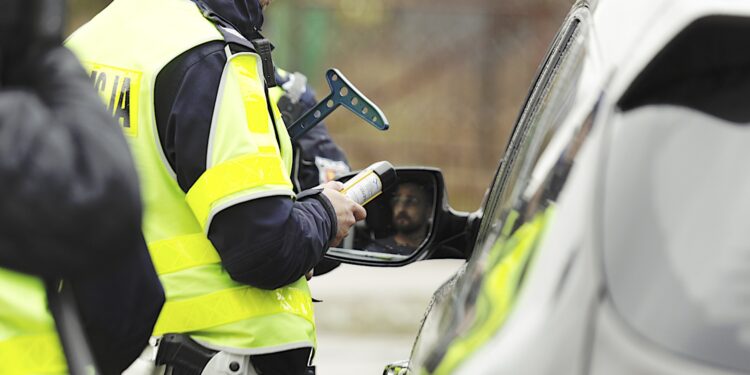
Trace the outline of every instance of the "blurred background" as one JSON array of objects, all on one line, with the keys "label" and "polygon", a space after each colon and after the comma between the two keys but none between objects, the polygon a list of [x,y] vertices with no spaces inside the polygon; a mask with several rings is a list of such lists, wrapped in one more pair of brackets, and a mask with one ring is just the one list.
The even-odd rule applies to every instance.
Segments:
[{"label": "blurred background", "polygon": [[[274,62],[285,70],[304,73],[321,98],[329,93],[323,76],[329,67],[337,68],[368,97],[380,106],[390,121],[391,130],[379,132],[345,110],[339,109],[326,120],[333,138],[345,151],[353,168],[358,169],[380,160],[387,160],[396,165],[426,165],[440,168],[444,173],[451,205],[457,210],[472,211],[478,208],[495,172],[509,135],[541,59],[571,4],[572,0],[274,0],[266,12],[263,32],[276,46]],[[463,263],[455,260],[425,261],[397,269],[344,266],[311,282],[314,297],[326,301],[315,306],[319,332],[318,366],[320,374],[380,373],[385,362],[408,358],[411,345],[432,292]],[[69,33],[85,22],[111,2],[106,0],[70,0],[69,5]]]}]

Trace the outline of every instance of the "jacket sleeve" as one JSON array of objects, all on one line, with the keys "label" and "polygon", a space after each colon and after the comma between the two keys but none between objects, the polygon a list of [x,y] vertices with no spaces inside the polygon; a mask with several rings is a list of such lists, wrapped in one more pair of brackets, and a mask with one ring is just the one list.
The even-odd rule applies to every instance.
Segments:
[{"label": "jacket sleeve", "polygon": [[[335,216],[329,202],[321,195],[295,201],[291,189],[287,189],[285,194],[260,197],[231,205],[214,215],[208,227],[208,236],[217,250],[230,276],[239,282],[265,289],[274,289],[293,282],[314,267],[328,247],[328,243],[335,231]],[[155,82],[157,127],[161,143],[168,161],[174,170],[179,185],[187,194],[206,171],[206,158],[210,129],[217,92],[226,60],[221,44],[209,43],[190,50],[169,63],[162,71]],[[222,153],[237,155],[237,151],[222,145]],[[247,129],[247,124],[239,124],[235,130]],[[243,148],[242,143],[234,143],[238,147]]]},{"label": "jacket sleeve", "polygon": [[264,289],[275,289],[294,282],[315,266],[321,259],[330,241],[335,234],[335,224],[329,220],[334,211],[322,193],[315,198],[308,198],[297,202],[279,197],[272,197],[255,200],[232,207],[219,213],[210,227],[209,238],[216,247],[230,276],[236,281]]},{"label": "jacket sleeve", "polygon": [[3,229],[0,238],[0,264],[13,269],[49,277],[87,273],[103,264],[112,264],[137,246],[140,236],[141,211],[137,180],[131,158],[123,136],[95,93],[87,76],[73,55],[66,49],[58,47],[46,53],[29,67],[31,74],[23,86],[1,88],[0,93],[0,196],[0,225]]}]

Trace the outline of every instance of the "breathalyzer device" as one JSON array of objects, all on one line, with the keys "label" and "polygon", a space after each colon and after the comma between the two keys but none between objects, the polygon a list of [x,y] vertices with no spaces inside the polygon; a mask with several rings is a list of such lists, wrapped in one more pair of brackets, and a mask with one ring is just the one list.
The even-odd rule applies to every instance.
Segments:
[{"label": "breathalyzer device", "polygon": [[396,173],[392,164],[387,161],[379,161],[369,166],[350,179],[345,183],[342,193],[360,205],[364,205],[379,195],[386,189],[396,182]]}]

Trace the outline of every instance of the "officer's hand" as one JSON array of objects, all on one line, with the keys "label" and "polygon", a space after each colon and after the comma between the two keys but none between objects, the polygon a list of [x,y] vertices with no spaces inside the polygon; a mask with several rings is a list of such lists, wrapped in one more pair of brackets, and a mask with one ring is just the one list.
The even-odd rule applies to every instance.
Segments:
[{"label": "officer's hand", "polygon": [[322,185],[323,189],[323,193],[331,203],[336,213],[338,226],[335,238],[330,243],[331,247],[341,242],[348,234],[350,228],[358,221],[365,219],[366,215],[366,210],[360,205],[350,199],[340,192],[343,188],[343,183],[336,181],[330,181]]}]

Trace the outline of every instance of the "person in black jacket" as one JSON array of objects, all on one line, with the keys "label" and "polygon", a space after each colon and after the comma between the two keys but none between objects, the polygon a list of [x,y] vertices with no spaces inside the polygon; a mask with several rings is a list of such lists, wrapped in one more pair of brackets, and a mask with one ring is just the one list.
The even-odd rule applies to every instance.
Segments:
[{"label": "person in black jacket", "polygon": [[[132,160],[123,135],[92,88],[90,80],[72,53],[57,45],[14,56],[3,55],[2,74],[3,80],[0,84],[0,228],[0,267],[37,276],[45,280],[63,279],[73,285],[78,311],[97,364],[104,374],[122,373],[146,346],[165,297],[147,251],[141,232],[141,207],[138,183]],[[11,304],[23,301],[4,301]]]}]

